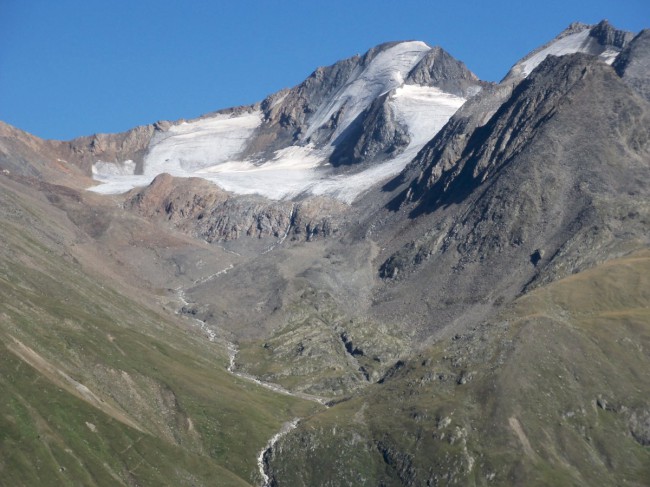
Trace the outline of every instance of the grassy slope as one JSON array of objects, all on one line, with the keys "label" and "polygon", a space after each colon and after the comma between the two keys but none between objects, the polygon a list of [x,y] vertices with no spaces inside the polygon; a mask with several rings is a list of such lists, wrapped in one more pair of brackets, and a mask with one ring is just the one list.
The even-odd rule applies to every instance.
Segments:
[{"label": "grassy slope", "polygon": [[[307,287],[285,311],[285,325],[280,327],[265,339],[241,342],[238,360],[248,372],[289,388],[297,388],[310,393],[331,397],[345,395],[368,384],[364,372],[374,381],[378,380],[385,368],[405,352],[407,347],[406,340],[402,340],[385,328],[372,323],[349,319],[328,293]],[[367,349],[354,351],[354,343],[363,342]],[[342,336],[346,338],[350,350],[346,349]]]},{"label": "grassy slope", "polygon": [[188,331],[182,324],[141,304],[120,293],[105,276],[91,275],[75,258],[68,239],[78,230],[40,198],[23,194],[3,185],[0,195],[0,363],[0,484],[7,485],[202,485],[245,485],[259,481],[256,464],[257,453],[285,421],[311,412],[315,405],[285,396],[280,396],[237,379],[225,371],[228,359],[224,348]]},{"label": "grassy slope", "polygon": [[646,485],[650,476],[650,322],[650,251],[643,251],[548,285],[518,299],[493,322],[433,347],[430,352],[407,362],[382,384],[375,385],[355,399],[336,406],[306,421],[279,445],[272,463],[279,485],[313,485],[317,478],[321,485],[457,485]]}]

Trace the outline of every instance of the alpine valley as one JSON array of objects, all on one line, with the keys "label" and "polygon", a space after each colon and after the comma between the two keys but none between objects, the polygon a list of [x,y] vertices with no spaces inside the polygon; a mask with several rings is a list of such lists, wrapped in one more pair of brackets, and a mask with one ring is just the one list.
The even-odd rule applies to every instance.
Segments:
[{"label": "alpine valley", "polygon": [[414,41],[389,43],[315,71],[303,82],[252,105],[217,111],[192,120],[162,121],[118,134],[99,134],[64,142],[41,139],[0,122],[0,485],[251,486],[516,486],[650,485],[650,30],[623,32],[604,21],[596,25],[575,24],[515,64],[500,83],[485,83],[443,49]]}]

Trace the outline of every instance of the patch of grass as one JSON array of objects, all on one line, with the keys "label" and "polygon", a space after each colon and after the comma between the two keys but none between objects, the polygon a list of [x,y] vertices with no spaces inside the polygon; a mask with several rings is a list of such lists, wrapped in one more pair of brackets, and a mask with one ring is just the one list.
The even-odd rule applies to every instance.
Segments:
[{"label": "patch of grass", "polygon": [[632,434],[634,419],[650,412],[650,250],[612,261],[598,267],[538,289],[517,300],[494,321],[434,346],[429,351],[409,360],[386,381],[363,390],[356,399],[339,404],[305,421],[290,435],[284,438],[272,463],[274,474],[280,485],[311,485],[315,482],[338,484],[352,481],[357,485],[539,485],[647,485],[650,450],[644,445]]},{"label": "patch of grass", "polygon": [[406,340],[395,335],[377,324],[347,318],[331,295],[309,288],[299,295],[298,299],[287,307],[285,322],[270,337],[241,343],[237,361],[247,372],[288,388],[332,397],[346,395],[379,379],[383,374],[406,350]]},{"label": "patch of grass", "polygon": [[260,482],[256,463],[258,453],[287,420],[312,414],[319,405],[275,393],[233,377],[225,370],[228,362],[226,347],[210,342],[187,327],[186,323],[157,312],[122,294],[107,278],[94,275],[70,259],[56,242],[57,231],[45,221],[37,232],[0,219],[0,384],[3,392],[0,401],[0,477],[5,485],[215,485],[251,485]]}]

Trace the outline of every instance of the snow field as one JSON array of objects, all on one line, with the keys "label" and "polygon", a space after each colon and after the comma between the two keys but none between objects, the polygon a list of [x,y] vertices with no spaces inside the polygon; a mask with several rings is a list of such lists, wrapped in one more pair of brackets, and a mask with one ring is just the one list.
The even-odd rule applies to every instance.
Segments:
[{"label": "snow field", "polygon": [[397,89],[390,99],[390,103],[398,122],[408,126],[411,139],[407,152],[414,148],[418,151],[446,124],[449,119],[463,104],[466,100],[461,97],[446,93],[437,88],[414,85],[405,85]]},{"label": "snow field", "polygon": [[408,127],[411,140],[405,151],[396,158],[373,166],[354,174],[337,174],[327,161],[334,147],[317,149],[311,145],[291,146],[276,152],[273,158],[261,164],[238,158],[246,144],[262,121],[262,114],[258,111],[235,116],[219,115],[173,126],[167,131],[155,135],[149,146],[149,151],[144,160],[144,175],[134,175],[135,164],[97,163],[93,168],[93,177],[103,184],[90,188],[91,191],[107,194],[123,193],[137,186],[147,185],[159,174],[164,172],[179,177],[200,177],[214,182],[226,190],[238,194],[258,194],[275,200],[291,198],[301,194],[327,195],[348,203],[379,182],[400,172],[417,153],[444,125],[465,100],[435,88],[404,84],[404,78],[431,48],[421,42],[403,42],[378,53],[364,68],[353,74],[347,84],[313,115],[305,138],[327,122],[333,114],[344,108],[333,140],[379,96],[392,91],[389,101],[399,123]]},{"label": "snow field", "polygon": [[230,160],[239,154],[243,149],[246,142],[253,132],[262,123],[262,115],[260,111],[233,117],[222,115],[173,126],[168,130],[152,141],[149,152],[144,161],[144,175],[155,175],[165,172],[181,176],[200,169]]},{"label": "snow field", "polygon": [[379,96],[402,85],[406,76],[425,55],[431,49],[425,43],[418,41],[400,43],[377,54],[364,69],[355,76],[336,94],[332,97],[329,103],[321,107],[312,117],[309,123],[309,127],[303,138],[308,139],[317,129],[328,122],[332,116],[343,107],[344,111],[332,139],[333,141],[341,133]]},{"label": "snow field", "polygon": [[587,53],[598,56],[606,63],[612,64],[619,52],[613,49],[605,49],[600,45],[596,39],[589,35],[590,30],[587,26],[584,31],[568,35],[551,43],[550,45],[515,65],[513,72],[522,74],[527,77],[548,55],[560,56],[579,52]]}]

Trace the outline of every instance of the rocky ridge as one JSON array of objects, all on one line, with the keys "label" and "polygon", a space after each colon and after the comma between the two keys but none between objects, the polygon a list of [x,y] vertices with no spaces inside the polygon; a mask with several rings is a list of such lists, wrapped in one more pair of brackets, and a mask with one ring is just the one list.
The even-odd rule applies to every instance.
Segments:
[{"label": "rocky ridge", "polygon": [[[415,222],[431,222],[428,230],[413,230],[413,237],[392,251],[379,267],[383,279],[406,282],[387,286],[383,303],[377,308],[388,314],[396,298],[417,292],[419,278],[408,277],[414,272],[426,279],[428,292],[434,294],[434,303],[438,323],[481,320],[493,305],[516,296],[533,283],[548,282],[585,269],[611,256],[648,243],[648,181],[648,104],[634,94],[612,68],[585,53],[558,57],[549,57],[521,83],[487,123],[462,136],[463,148],[459,159],[435,158],[424,171],[425,177],[417,176],[388,207],[408,209]],[[447,128],[462,128],[453,120]],[[429,321],[426,334],[435,326]],[[463,294],[471,300],[457,301]]]},{"label": "rocky ridge", "polygon": [[272,238],[281,242],[286,238],[296,241],[311,241],[318,238],[336,237],[343,224],[348,207],[338,201],[321,197],[311,197],[296,203],[288,201],[274,201],[253,195],[249,196],[237,196],[224,191],[213,183],[197,178],[174,178],[167,174],[161,174],[147,187],[140,191],[136,190],[126,201],[125,206],[143,216],[163,219],[184,232],[210,242],[218,242],[235,240],[241,237]]},{"label": "rocky ridge", "polygon": [[650,83],[647,74],[650,69],[650,30],[644,29],[629,43],[616,60],[613,65],[621,77],[634,89],[647,100],[650,100]]}]

